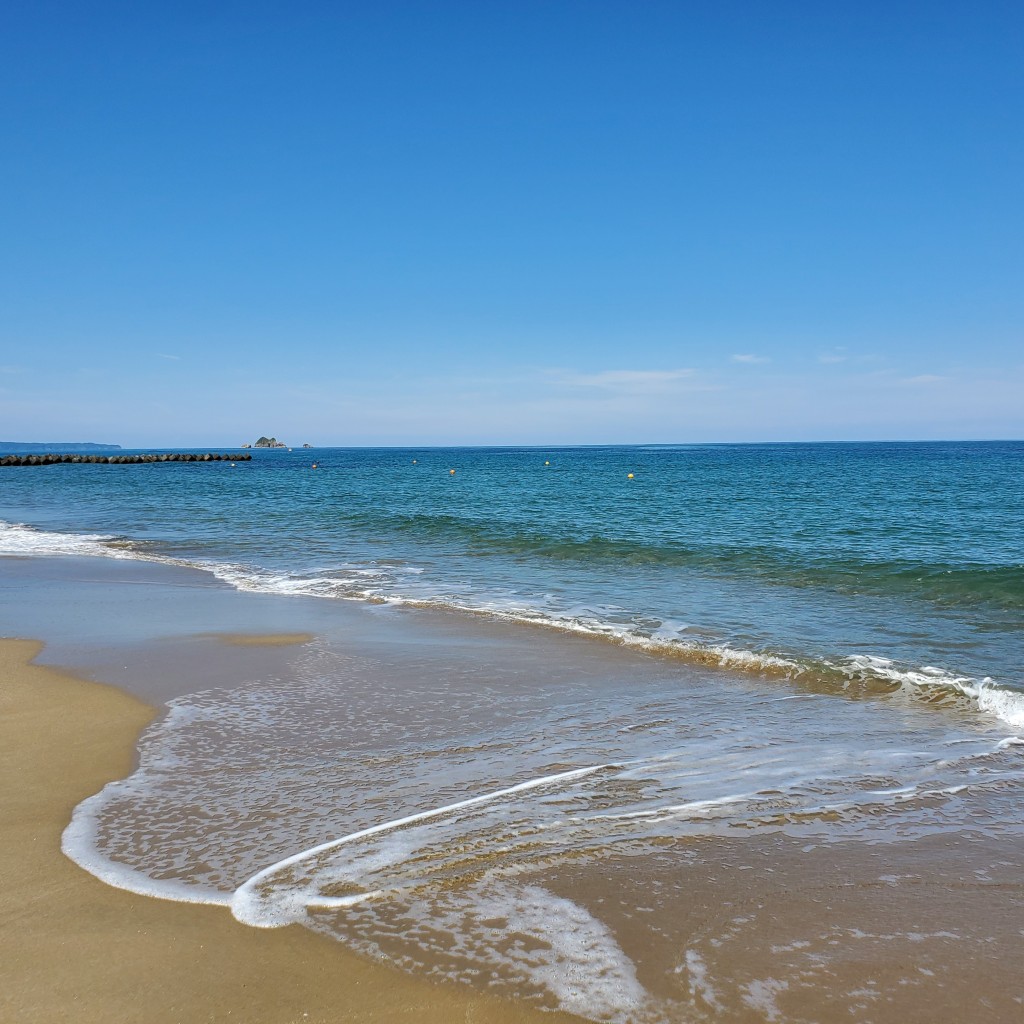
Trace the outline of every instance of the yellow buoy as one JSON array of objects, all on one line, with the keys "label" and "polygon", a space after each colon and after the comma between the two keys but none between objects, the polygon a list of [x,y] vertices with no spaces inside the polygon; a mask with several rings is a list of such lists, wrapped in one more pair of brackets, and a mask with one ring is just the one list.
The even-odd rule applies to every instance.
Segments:
[{"label": "yellow buoy", "polygon": [[550,463],[549,461],[545,461],[544,465],[549,467]]},{"label": "yellow buoy", "polygon": [[634,479],[634,474],[632,473],[630,473],[626,475],[628,479]]},{"label": "yellow buoy", "polygon": [[316,462],[312,463],[312,465],[313,470],[318,468],[318,464]]},{"label": "yellow buoy", "polygon": [[450,475],[455,475],[456,471],[455,469],[450,469],[449,471]]}]

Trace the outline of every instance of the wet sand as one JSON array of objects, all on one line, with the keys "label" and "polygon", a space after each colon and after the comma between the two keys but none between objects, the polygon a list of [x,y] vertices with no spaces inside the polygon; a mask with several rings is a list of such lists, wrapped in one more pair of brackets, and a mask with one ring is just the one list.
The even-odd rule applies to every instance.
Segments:
[{"label": "wet sand", "polygon": [[90,1024],[238,1021],[272,1024],[330,1022],[547,1022],[576,1020],[564,1014],[540,1014],[503,1001],[409,978],[391,969],[359,959],[337,943],[298,927],[262,932],[237,923],[226,909],[146,899],[105,885],[63,857],[59,839],[75,805],[109,781],[131,772],[137,735],[157,712],[122,691],[29,663],[42,648],[35,640],[4,640],[0,642],[0,856],[0,1019],[11,1024],[71,1022]]},{"label": "wet sand", "polygon": [[311,633],[291,633],[257,634],[231,633],[222,634],[212,633],[206,635],[214,638],[230,646],[251,647],[266,647],[303,645],[312,641],[316,637]]},{"label": "wet sand", "polygon": [[[1024,851],[1020,843],[991,840],[966,827],[961,835],[940,834],[900,843],[880,832],[876,843],[818,844],[780,835],[741,840],[705,839],[667,844],[661,856],[646,860],[639,872],[631,861],[627,883],[611,857],[600,869],[616,879],[615,890],[601,895],[603,914],[621,940],[632,945],[652,925],[642,911],[655,894],[675,893],[659,924],[672,937],[666,948],[685,951],[683,970],[649,959],[639,977],[649,990],[678,1009],[672,1019],[684,1024],[770,1024],[853,1021],[869,1024],[1002,1024],[1024,1021]],[[600,887],[568,871],[550,884],[553,892],[591,907]]]}]

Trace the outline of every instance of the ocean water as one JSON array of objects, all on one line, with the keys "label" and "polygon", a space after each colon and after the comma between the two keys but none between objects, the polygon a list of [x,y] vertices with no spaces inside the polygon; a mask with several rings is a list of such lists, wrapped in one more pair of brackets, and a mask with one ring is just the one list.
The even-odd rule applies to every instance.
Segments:
[{"label": "ocean water", "polygon": [[[111,557],[195,567],[242,591],[379,606],[396,634],[441,612],[448,630],[487,641],[472,657],[440,641],[393,663],[323,637],[299,651],[288,674],[178,696],[141,741],[138,771],[80,806],[64,840],[67,853],[109,883],[162,897],[225,904],[244,922],[266,928],[297,921],[410,971],[471,984],[595,1020],[799,1019],[815,993],[845,989],[868,1020],[936,976],[953,992],[964,963],[1023,935],[1015,857],[1024,836],[1024,442],[677,446],[586,448],[256,451],[252,462],[24,468],[0,470],[0,555]],[[886,908],[905,902],[914,927],[865,930],[862,900],[828,921],[771,906],[765,872],[742,873],[772,847],[783,865],[878,848],[890,850],[872,885],[887,887]],[[921,904],[894,871],[898,862],[910,878],[936,840],[953,849],[969,831],[974,851],[955,869],[964,895]],[[829,974],[838,944],[868,936],[889,965],[913,947],[915,968],[870,985],[851,967],[845,981]],[[744,913],[691,921],[697,893],[729,869]],[[745,928],[786,934],[757,965],[728,958],[729,941]],[[1008,871],[1016,890],[993,918],[986,902]]]},{"label": "ocean water", "polygon": [[[340,449],[256,451],[252,463],[70,466],[6,470],[0,479],[4,550],[92,551],[169,560],[204,567],[240,589],[451,607],[597,635],[678,656],[848,680],[976,692],[984,684],[1019,691],[1024,683],[1024,442],[979,443],[750,445],[541,449]],[[63,537],[16,529],[21,524]]]}]

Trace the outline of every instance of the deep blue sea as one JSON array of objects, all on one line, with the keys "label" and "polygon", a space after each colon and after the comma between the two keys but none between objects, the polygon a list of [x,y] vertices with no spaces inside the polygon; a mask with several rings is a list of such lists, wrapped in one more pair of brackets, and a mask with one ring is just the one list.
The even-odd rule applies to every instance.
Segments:
[{"label": "deep blue sea", "polygon": [[[812,676],[840,685],[908,685],[938,691],[1024,688],[1024,442],[711,445],[634,447],[254,450],[252,462],[174,463],[132,466],[82,465],[5,469],[0,477],[0,544],[11,550],[75,550],[173,560],[205,567],[239,588],[362,600],[440,605],[591,634],[709,663]],[[1012,700],[1003,713],[1019,714]]]}]

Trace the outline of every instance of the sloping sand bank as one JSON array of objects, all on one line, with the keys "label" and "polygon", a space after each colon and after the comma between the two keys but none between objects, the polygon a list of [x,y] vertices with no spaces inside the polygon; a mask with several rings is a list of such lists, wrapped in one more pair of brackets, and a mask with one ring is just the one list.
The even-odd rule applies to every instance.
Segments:
[{"label": "sloping sand bank", "polygon": [[317,1022],[543,1022],[547,1024],[576,1020],[568,1015],[545,1013],[407,977],[387,967],[362,961],[338,944],[298,927],[262,932],[238,924],[225,909],[151,900],[106,886],[71,863],[60,852],[60,836],[76,804],[111,780],[131,772],[136,736],[155,714],[154,709],[115,689],[29,664],[42,648],[35,640],[2,640],[0,644],[0,939],[0,1019],[11,1024],[73,1022],[82,1024],[144,1021],[148,1024],[244,1021],[248,1024],[313,1024]]}]

